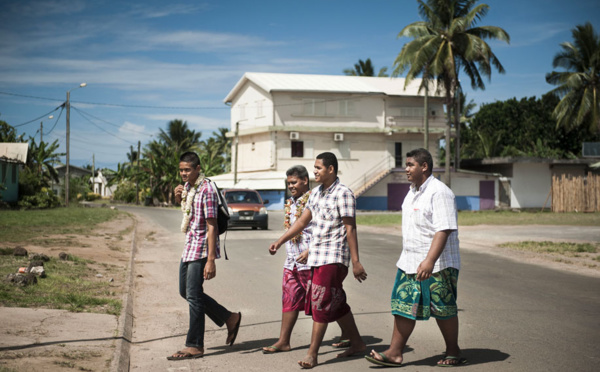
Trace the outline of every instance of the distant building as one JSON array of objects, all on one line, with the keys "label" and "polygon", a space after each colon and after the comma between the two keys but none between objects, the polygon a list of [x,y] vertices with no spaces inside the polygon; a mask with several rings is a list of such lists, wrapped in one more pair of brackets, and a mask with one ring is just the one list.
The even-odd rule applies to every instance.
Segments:
[{"label": "distant building", "polygon": [[26,164],[29,143],[0,143],[0,200],[9,203],[14,203],[18,201],[18,190],[19,172],[21,167]]},{"label": "distant building", "polygon": [[[52,183],[51,188],[55,194],[59,196],[63,194],[64,185],[65,181],[66,169],[66,165],[61,165],[54,168],[57,170],[59,182],[58,183],[54,182]],[[91,170],[70,165],[69,167],[69,171],[71,179],[74,178],[79,178],[85,176],[91,176],[92,172]]]},{"label": "distant building", "polygon": [[[259,73],[246,73],[223,100],[231,106],[231,129],[227,136],[234,137],[232,148],[232,173],[211,177],[221,188],[244,187],[257,189],[264,199],[269,199],[268,209],[282,209],[286,194],[285,171],[293,165],[304,165],[312,173],[315,158],[319,153],[329,151],[335,153],[339,161],[339,176],[341,181],[352,189],[356,196],[359,209],[387,210],[395,208],[396,194],[408,184],[404,170],[405,154],[410,150],[424,146],[424,116],[429,118],[429,148],[434,157],[434,162],[438,163],[439,140],[443,137],[446,124],[442,96],[434,94],[435,89],[430,89],[427,114],[424,110],[424,93],[417,90],[422,80],[416,79],[404,90],[405,79],[399,78]],[[237,182],[233,184],[237,169]],[[236,132],[238,141],[235,145]]]}]

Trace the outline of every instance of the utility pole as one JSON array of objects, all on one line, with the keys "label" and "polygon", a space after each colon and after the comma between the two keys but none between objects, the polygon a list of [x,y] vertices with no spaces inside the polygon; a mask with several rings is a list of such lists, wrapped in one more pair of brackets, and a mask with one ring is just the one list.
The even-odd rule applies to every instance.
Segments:
[{"label": "utility pole", "polygon": [[428,82],[427,82],[425,87],[424,106],[424,131],[425,129],[424,138],[424,148],[429,151],[429,119],[428,121],[429,116],[428,111],[429,111],[428,106]]},{"label": "utility pole", "polygon": [[93,154],[92,174],[92,192],[96,193],[95,192],[95,154]]},{"label": "utility pole", "polygon": [[136,205],[139,205],[139,180],[138,180],[140,172],[140,141],[138,141],[137,159],[137,163],[136,182]]},{"label": "utility pole", "polygon": [[88,84],[84,83],[80,83],[79,87],[71,89],[66,92],[66,104],[65,102],[66,110],[66,163],[65,186],[65,204],[67,208],[69,206],[69,202],[70,170],[70,92],[75,89],[84,87]]},{"label": "utility pole", "polygon": [[237,179],[238,159],[238,154],[239,134],[239,122],[240,121],[236,122],[235,139],[235,157],[234,176],[234,187],[236,183],[237,185]]},{"label": "utility pole", "polygon": [[41,121],[40,124],[40,145],[43,141],[43,121]]}]

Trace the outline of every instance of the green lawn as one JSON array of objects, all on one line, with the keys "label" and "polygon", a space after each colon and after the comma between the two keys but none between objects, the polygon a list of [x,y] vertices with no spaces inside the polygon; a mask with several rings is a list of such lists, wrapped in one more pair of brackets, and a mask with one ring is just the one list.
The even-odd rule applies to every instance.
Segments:
[{"label": "green lawn", "polygon": [[4,210],[0,211],[0,241],[5,242],[19,242],[28,240],[32,238],[38,238],[45,235],[64,234],[77,234],[86,233],[97,224],[108,221],[117,216],[121,212],[107,208],[87,208],[75,207],[38,210],[26,210],[20,211],[14,210]]},{"label": "green lawn", "polygon": [[[522,212],[504,211],[462,211],[458,213],[458,220],[459,226],[488,225],[522,225],[526,224],[549,225],[567,225],[590,226],[600,226],[600,213],[564,213],[521,211]],[[357,224],[379,226],[401,225],[402,217],[400,213],[370,213],[357,215]]]}]

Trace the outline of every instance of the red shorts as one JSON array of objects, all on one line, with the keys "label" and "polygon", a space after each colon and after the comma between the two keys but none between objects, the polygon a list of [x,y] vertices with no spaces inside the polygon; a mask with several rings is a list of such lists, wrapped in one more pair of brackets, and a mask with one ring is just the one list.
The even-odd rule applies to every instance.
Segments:
[{"label": "red shorts", "polygon": [[320,323],[330,323],[336,321],[350,312],[350,308],[346,301],[346,295],[342,283],[348,273],[348,267],[342,264],[330,264],[313,268],[312,279],[309,283],[309,287],[307,291],[307,297],[305,311],[307,315],[311,315],[314,321]]},{"label": "red shorts", "polygon": [[307,287],[311,277],[311,270],[302,270],[300,271],[296,267],[292,270],[284,268],[282,288],[282,312],[298,311],[305,308],[305,300]]}]

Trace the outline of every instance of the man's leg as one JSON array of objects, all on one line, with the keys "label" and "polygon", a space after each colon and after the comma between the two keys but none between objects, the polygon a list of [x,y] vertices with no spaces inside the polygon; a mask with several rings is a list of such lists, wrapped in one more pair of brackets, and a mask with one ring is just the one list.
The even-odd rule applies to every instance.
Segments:
[{"label": "man's leg", "polygon": [[291,350],[290,339],[291,341],[291,334],[298,317],[300,311],[288,311],[282,313],[282,318],[280,334],[280,338],[276,343],[271,346],[265,347],[262,349],[267,353],[282,351],[287,351]]},{"label": "man's leg", "polygon": [[351,311],[345,315],[337,321],[342,330],[342,334],[347,336],[350,341],[350,347],[346,351],[342,353],[337,355],[337,357],[345,357],[350,356],[357,353],[362,352],[366,349],[366,345],[363,341],[360,335],[353,316]]},{"label": "man's leg", "polygon": [[311,337],[311,343],[307,354],[304,359],[297,363],[303,368],[312,368],[318,364],[317,355],[322,342],[327,329],[328,323],[320,323],[313,320],[313,325]]},{"label": "man's leg", "polygon": [[189,307],[189,326],[186,341],[186,348],[175,353],[170,357],[176,359],[192,356],[202,355],[204,352],[203,344],[204,340],[204,329],[205,325],[204,318],[204,304],[202,300],[203,291],[202,287],[203,279],[204,261],[200,260],[201,261],[181,262],[180,267],[180,278],[179,285],[180,295],[187,300]]},{"label": "man's leg", "polygon": [[395,363],[402,363],[403,359],[403,351],[409,338],[413,331],[417,321],[394,314],[394,328],[390,347],[382,353],[378,353],[372,349],[370,356],[378,360],[384,360],[380,354],[383,354],[388,361]]},{"label": "man's leg", "polygon": [[456,359],[443,359],[438,362],[438,364],[458,364],[461,352],[458,344],[459,324],[458,315],[448,319],[436,319],[439,328],[443,336],[445,342],[446,348],[445,355],[448,357],[456,357]]}]

